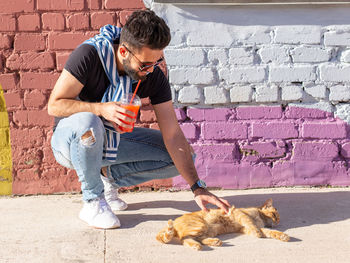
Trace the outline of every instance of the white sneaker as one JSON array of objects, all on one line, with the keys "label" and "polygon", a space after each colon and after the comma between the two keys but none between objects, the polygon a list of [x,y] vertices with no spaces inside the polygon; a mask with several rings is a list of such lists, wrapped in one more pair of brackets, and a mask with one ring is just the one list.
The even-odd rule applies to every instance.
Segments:
[{"label": "white sneaker", "polygon": [[104,186],[104,195],[107,202],[113,211],[119,211],[126,210],[128,206],[126,202],[119,198],[118,189],[113,186],[109,180],[109,179],[104,176],[101,175],[101,178],[103,182]]},{"label": "white sneaker", "polygon": [[120,227],[120,222],[116,215],[114,214],[104,198],[105,197],[100,197],[95,199],[88,202],[84,202],[84,205],[81,211],[80,210],[79,218],[84,221],[89,225],[96,228],[105,229],[117,228]]}]

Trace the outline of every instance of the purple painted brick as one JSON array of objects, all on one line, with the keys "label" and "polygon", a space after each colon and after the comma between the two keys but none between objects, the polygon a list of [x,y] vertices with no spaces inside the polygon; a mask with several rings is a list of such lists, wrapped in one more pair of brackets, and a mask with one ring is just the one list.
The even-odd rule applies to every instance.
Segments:
[{"label": "purple painted brick", "polygon": [[184,121],[186,118],[187,117],[185,111],[181,108],[177,108],[176,110],[175,108],[175,113],[178,120],[180,121]]},{"label": "purple painted brick", "polygon": [[281,106],[277,106],[269,107],[261,106],[263,107],[240,107],[236,108],[237,118],[238,119],[278,119],[282,117],[282,110]]},{"label": "purple painted brick", "polygon": [[193,147],[197,155],[198,161],[203,160],[203,164],[204,163],[209,160],[223,161],[227,161],[232,162],[240,158],[240,153],[238,147],[233,143],[225,143],[223,144],[211,144],[193,145]]},{"label": "purple painted brick", "polygon": [[294,185],[310,185],[308,186],[317,185],[325,185],[329,183],[333,173],[334,173],[333,166],[332,162],[316,161],[306,161],[300,160],[297,162],[295,162],[295,168]]},{"label": "purple painted brick", "polygon": [[298,136],[298,129],[296,124],[288,122],[271,122],[269,123],[253,123],[252,126],[252,137],[261,137],[269,139],[280,139],[293,138],[297,138]]},{"label": "purple painted brick", "polygon": [[204,179],[209,187],[220,187],[228,189],[234,189],[238,188],[237,176],[236,174],[237,168],[234,164],[230,163],[210,163],[206,165],[206,175]]},{"label": "purple painted brick", "polygon": [[269,167],[268,167],[264,164],[259,164],[258,166],[254,166],[253,169],[250,174],[250,186],[254,188],[257,187],[271,187],[272,185],[272,175]]},{"label": "purple painted brick", "polygon": [[285,186],[293,186],[294,182],[294,162],[286,161],[275,162],[271,170],[272,178],[272,186],[278,186],[276,187]]},{"label": "purple painted brick", "polygon": [[234,123],[203,123],[202,126],[202,130],[203,138],[207,140],[211,140],[212,139],[216,140],[235,139],[243,139],[247,138],[247,126],[246,124]]},{"label": "purple painted brick", "polygon": [[193,121],[204,121],[204,109],[192,108],[188,108],[187,111],[187,116]]},{"label": "purple painted brick", "polygon": [[347,134],[346,129],[346,123],[344,122],[338,122],[332,123],[322,122],[314,123],[308,122],[310,123],[304,123],[302,126],[301,136],[304,138],[314,138],[335,139],[341,139],[346,138]]},{"label": "purple painted brick", "polygon": [[347,169],[347,164],[343,162],[333,162],[333,166],[334,172],[333,172],[329,182],[330,185],[335,186],[350,186],[350,170]]},{"label": "purple painted brick", "polygon": [[232,109],[228,108],[216,108],[212,109],[204,109],[204,120],[207,121],[227,121],[232,114]]},{"label": "purple painted brick", "polygon": [[256,161],[260,159],[269,158],[279,158],[284,157],[285,153],[285,149],[284,144],[282,147],[276,145],[276,142],[252,142],[251,144],[247,145],[243,145],[240,147],[241,151],[247,160],[252,161]]},{"label": "purple painted brick", "polygon": [[288,118],[297,119],[314,118],[312,119],[326,118],[328,115],[328,113],[324,111],[318,109],[314,109],[297,107],[288,107],[285,112],[285,116]]},{"label": "purple painted brick", "polygon": [[180,126],[184,134],[187,139],[196,139],[198,136],[197,128],[194,124],[190,123],[182,123]]},{"label": "purple painted brick", "polygon": [[350,158],[350,142],[343,144],[342,147],[341,151],[341,155],[346,158]]},{"label": "purple painted brick", "polygon": [[338,146],[336,143],[328,142],[295,142],[294,145],[292,157],[293,160],[316,160],[329,161],[334,159],[338,157]]}]

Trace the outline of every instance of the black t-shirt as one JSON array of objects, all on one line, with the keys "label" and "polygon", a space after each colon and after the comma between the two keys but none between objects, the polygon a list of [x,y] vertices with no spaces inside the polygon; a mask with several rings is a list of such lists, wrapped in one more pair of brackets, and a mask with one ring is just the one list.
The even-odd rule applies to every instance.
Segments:
[{"label": "black t-shirt", "polygon": [[[108,77],[105,72],[96,49],[94,46],[87,44],[82,44],[73,51],[69,57],[65,65],[65,69],[71,73],[76,79],[84,85],[79,95],[79,99],[83,101],[94,102],[100,102],[106,89],[110,84]],[[162,71],[157,67],[155,67],[153,72],[147,75],[146,80],[142,81],[138,89],[137,94],[140,98],[144,98],[149,97],[151,102],[153,105],[172,100],[170,86],[168,80]],[[132,86],[134,91],[138,82],[134,82]]]}]

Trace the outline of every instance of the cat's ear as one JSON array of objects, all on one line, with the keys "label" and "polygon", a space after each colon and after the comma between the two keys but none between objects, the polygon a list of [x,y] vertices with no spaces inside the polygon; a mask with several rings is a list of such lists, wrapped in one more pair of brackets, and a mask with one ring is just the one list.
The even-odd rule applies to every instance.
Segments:
[{"label": "cat's ear", "polygon": [[267,200],[266,201],[262,207],[263,208],[269,208],[273,206],[273,202],[271,198]]}]

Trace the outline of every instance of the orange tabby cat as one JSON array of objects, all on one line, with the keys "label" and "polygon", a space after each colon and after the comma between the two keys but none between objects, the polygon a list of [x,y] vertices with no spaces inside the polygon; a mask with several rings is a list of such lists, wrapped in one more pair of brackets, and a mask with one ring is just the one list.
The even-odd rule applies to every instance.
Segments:
[{"label": "orange tabby cat", "polygon": [[272,199],[268,199],[262,207],[239,208],[231,207],[228,214],[223,213],[221,209],[210,209],[209,212],[200,211],[189,213],[175,219],[173,223],[172,219],[168,221],[168,226],[160,231],[157,235],[156,239],[163,243],[169,243],[173,237],[179,238],[182,241],[183,245],[198,250],[202,248],[201,244],[211,246],[222,246],[222,241],[215,237],[218,235],[228,233],[242,233],[254,236],[260,238],[265,238],[265,237],[277,239],[283,241],[289,241],[289,236],[282,232],[265,228],[264,227],[270,227],[279,223],[279,214],[276,208],[273,207],[272,203]]}]

